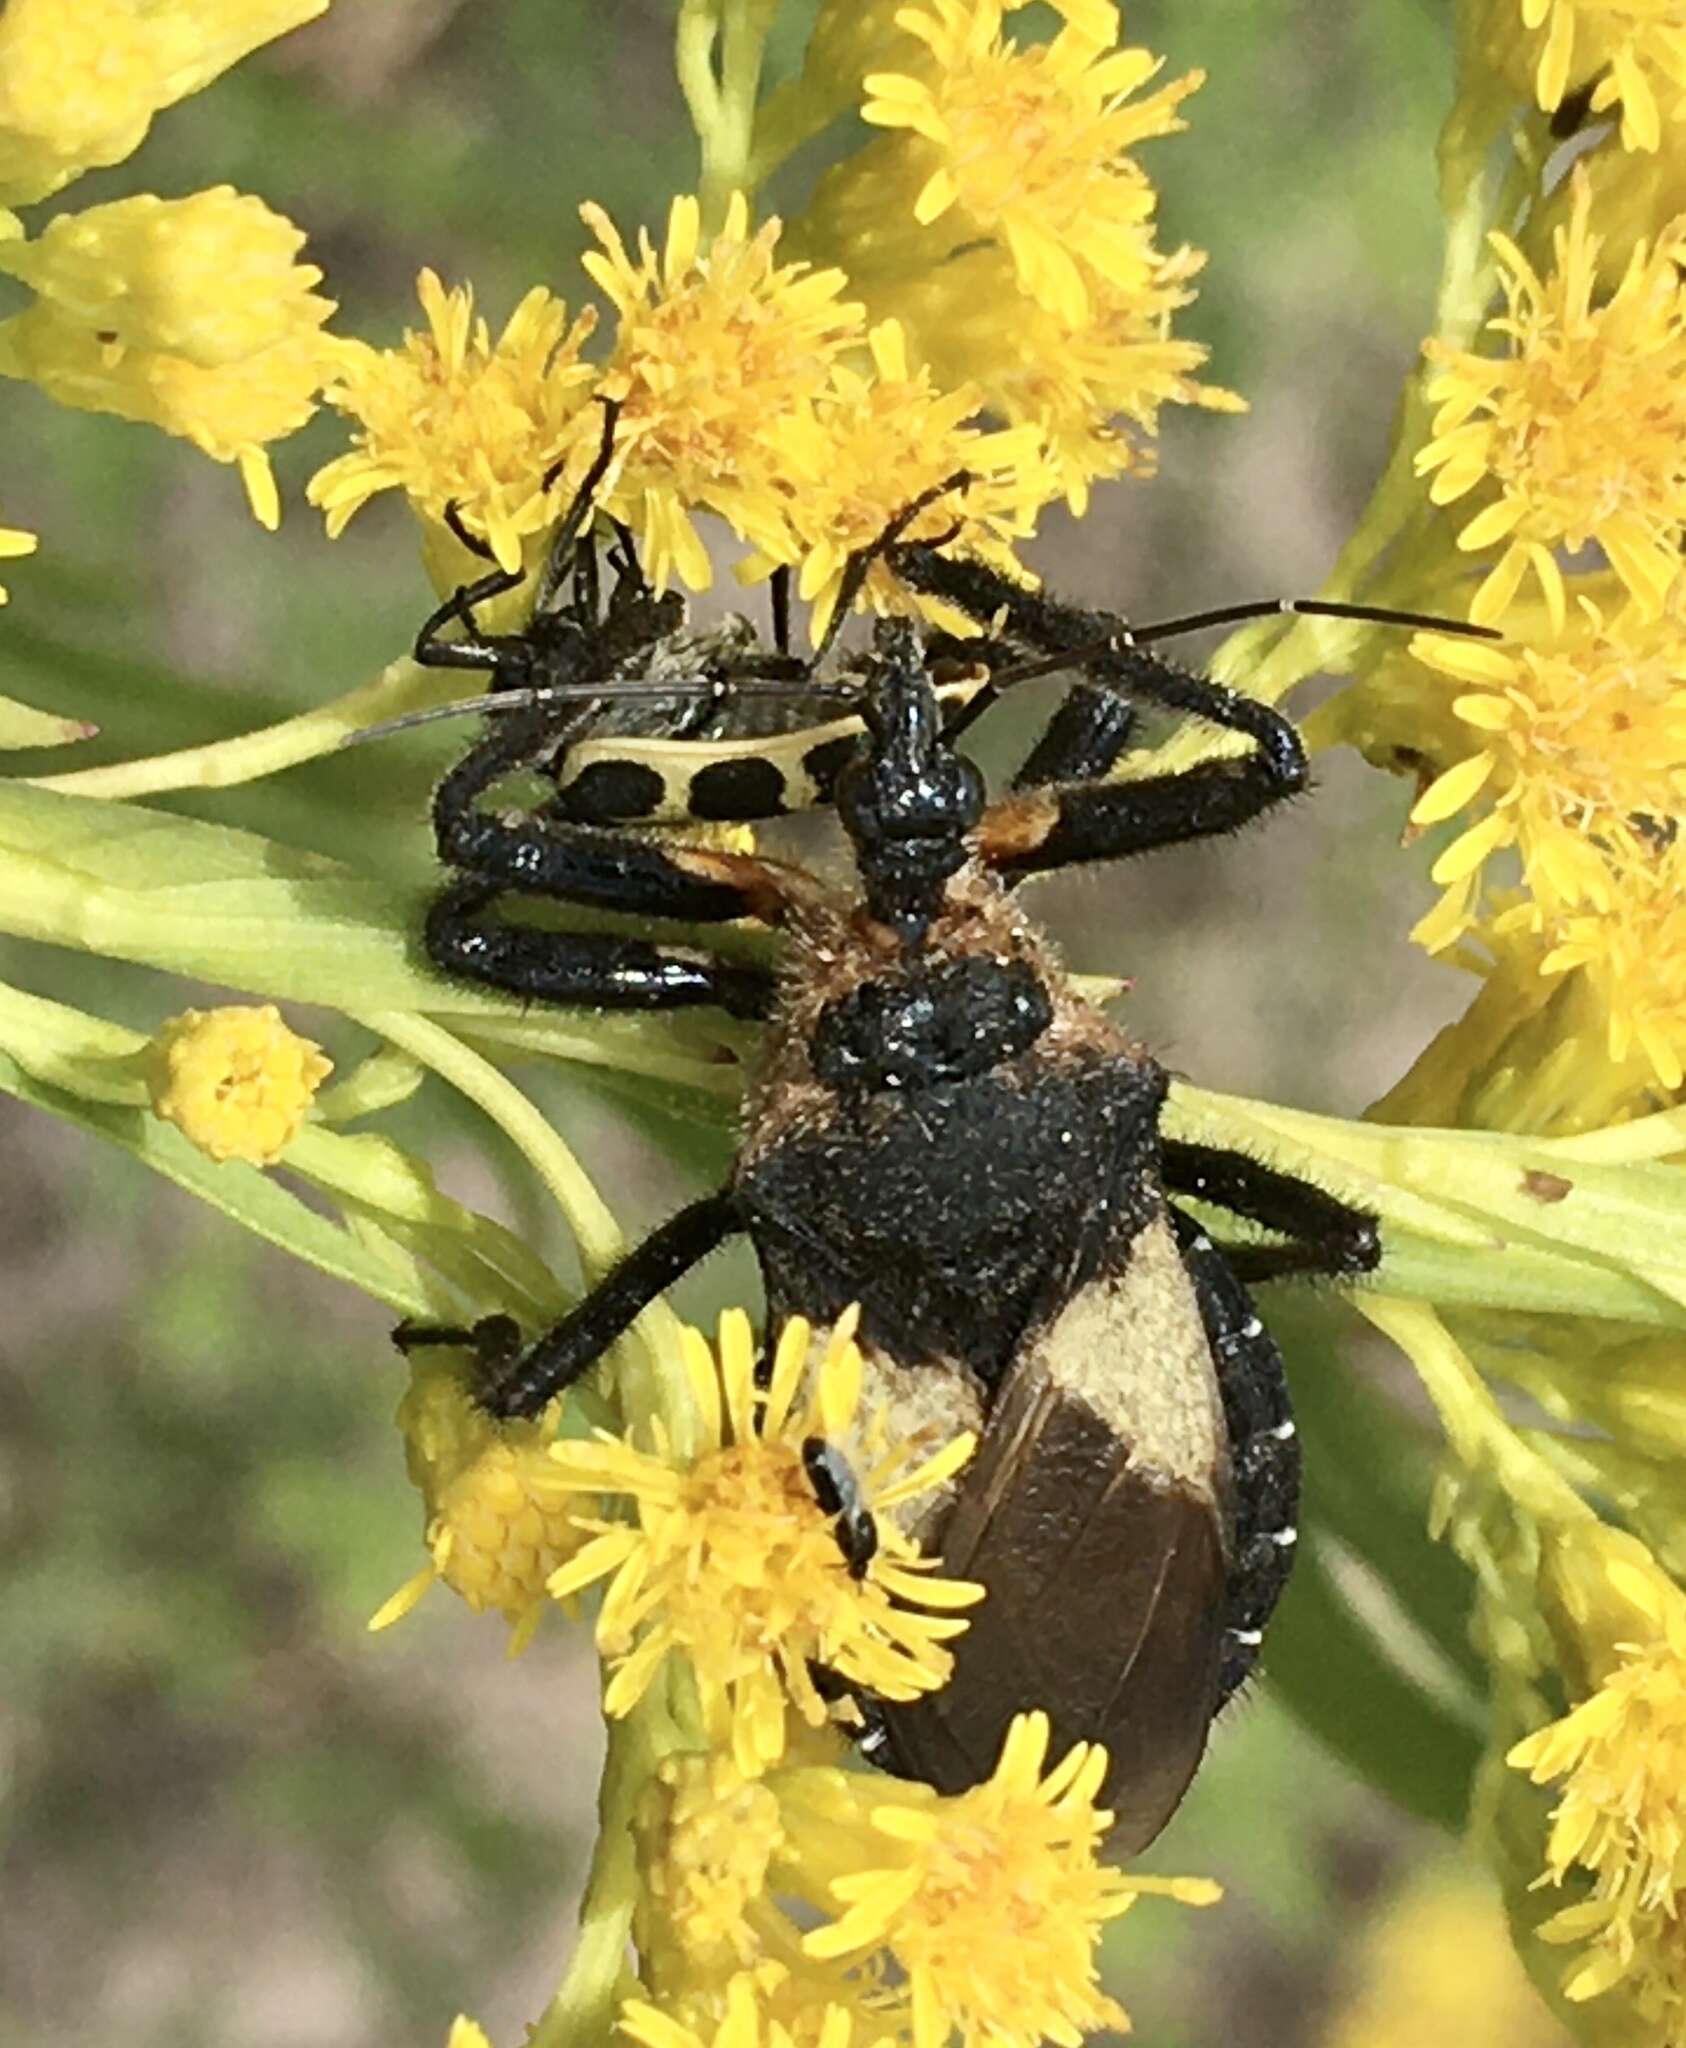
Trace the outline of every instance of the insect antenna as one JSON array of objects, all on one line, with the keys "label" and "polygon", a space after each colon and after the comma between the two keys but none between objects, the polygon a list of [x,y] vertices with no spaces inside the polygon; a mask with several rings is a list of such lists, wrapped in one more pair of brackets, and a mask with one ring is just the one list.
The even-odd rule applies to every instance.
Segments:
[{"label": "insect antenna", "polygon": [[[1278,598],[1243,602],[1140,626],[1122,624],[1117,633],[1000,671],[991,678],[992,692],[1029,680],[1060,673],[1107,654],[1118,654],[1212,627],[1282,616],[1315,616],[1442,632],[1453,636],[1498,641],[1506,636],[1498,629],[1436,615],[1380,607],[1304,598]],[[1103,681],[1090,678],[1092,687],[1108,687]]]},{"label": "insect antenna", "polygon": [[669,704],[689,696],[712,696],[722,701],[755,703],[815,699],[852,707],[864,694],[860,681],[842,679],[826,682],[794,676],[704,683],[689,692],[683,683],[656,684],[607,681],[516,687],[407,713],[346,734],[338,743],[338,751],[437,723],[467,716],[494,715],[555,705],[606,704],[614,705]]}]

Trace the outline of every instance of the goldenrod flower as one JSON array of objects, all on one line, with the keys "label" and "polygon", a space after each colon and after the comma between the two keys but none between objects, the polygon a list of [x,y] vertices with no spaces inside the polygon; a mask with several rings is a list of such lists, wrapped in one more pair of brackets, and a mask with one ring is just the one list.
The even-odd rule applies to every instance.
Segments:
[{"label": "goldenrod flower", "polygon": [[580,450],[582,466],[597,448],[601,422],[595,407],[581,419],[596,372],[579,357],[597,317],[588,308],[569,325],[565,305],[539,286],[526,294],[494,343],[485,319],[474,317],[471,288],[446,289],[434,271],[421,272],[417,292],[428,321],[427,333],[408,332],[398,349],[378,350],[361,343],[344,344],[337,375],[324,392],[325,400],[357,422],[354,451],[327,463],[311,480],[306,496],[325,513],[329,536],[337,536],[358,510],[383,489],[402,488],[421,519],[442,530],[445,508],[454,502],[467,528],[482,536],[507,571],[521,566],[523,540],[553,523],[564,482],[549,497],[539,488],[549,467],[571,450]]},{"label": "goldenrod flower", "polygon": [[[1529,644],[1495,643],[1431,634],[1416,635],[1411,648],[1420,660],[1459,686],[1450,707],[1469,747],[1426,788],[1411,814],[1414,826],[1431,826],[1475,804],[1483,813],[1437,860],[1432,877],[1465,905],[1485,862],[1503,848],[1518,846],[1527,887],[1544,915],[1583,905],[1604,912],[1611,908],[1617,860],[1649,859],[1660,824],[1686,806],[1686,631],[1673,611],[1653,622],[1625,605],[1608,621],[1597,601],[1583,593],[1555,632],[1543,618]],[[1441,945],[1458,935],[1441,921],[1433,935]]]},{"label": "goldenrod flower", "polygon": [[[35,552],[39,544],[37,535],[25,530],[0,527],[0,559],[9,559],[27,556]],[[0,584],[0,605],[9,601],[9,591]]]},{"label": "goldenrod flower", "polygon": [[114,164],[131,154],[143,140],[155,112],[201,87],[257,46],[324,12],[328,0],[74,0],[9,0],[0,11],[0,204],[13,205],[44,199],[89,168]]},{"label": "goldenrod flower", "polygon": [[174,202],[144,195],[59,218],[34,242],[0,242],[0,264],[36,288],[36,304],[0,325],[0,374],[33,381],[59,403],[144,421],[189,440],[214,459],[239,465],[253,511],[267,527],[278,523],[279,506],[265,445],[294,431],[311,417],[333,345],[319,332],[333,305],[313,291],[321,271],[294,261],[303,233],[259,201],[222,187]]},{"label": "goldenrod flower", "polygon": [[497,1611],[511,1624],[510,1656],[524,1651],[548,1606],[547,1579],[585,1540],[572,1512],[577,1498],[559,1482],[548,1453],[557,1428],[557,1407],[534,1419],[496,1423],[475,1400],[461,1366],[419,1350],[412,1359],[413,1379],[397,1410],[410,1478],[422,1497],[425,1513],[424,1541],[431,1560],[378,1610],[367,1625],[382,1630],[409,1613],[436,1580],[450,1586],[475,1612]]},{"label": "goldenrod flower", "polygon": [[[1560,1885],[1572,1870],[1591,1873],[1590,1891],[1540,1928],[1547,1939],[1590,1944],[1565,1979],[1565,1994],[1574,2001],[1595,1997],[1625,1979],[1651,2004],[1681,1988],[1679,1915],[1686,1904],[1686,1598],[1637,1540],[1593,1522],[1562,1536],[1548,1561],[1547,1599],[1553,1597],[1572,1677],[1583,1676],[1592,1688],[1567,1715],[1512,1747],[1507,1760],[1541,1784],[1563,1781],[1546,1850],[1547,1878]],[[1676,2027],[1686,2015],[1684,2003],[1672,2014]]]},{"label": "goldenrod flower", "polygon": [[[1031,532],[1036,514],[1053,494],[1034,428],[987,431],[966,423],[980,411],[979,395],[968,387],[938,392],[928,371],[911,372],[900,325],[888,320],[869,334],[870,372],[836,363],[827,389],[811,410],[774,428],[787,460],[791,491],[787,514],[793,549],[801,561],[797,592],[810,606],[810,632],[817,643],[827,629],[849,556],[877,541],[900,512],[927,492],[964,472],[966,483],[933,501],[903,533],[911,541],[947,538],[970,554],[1013,568],[1010,538]],[[866,591],[887,606],[902,598],[901,588],[886,567],[875,562]],[[744,565],[748,575],[770,565],[764,557]]]},{"label": "goldenrod flower", "polygon": [[317,1046],[289,1029],[275,1006],[227,1006],[208,1012],[188,1010],[161,1027],[146,1055],[147,1077],[154,1113],[178,1126],[189,1140],[214,1160],[268,1165],[278,1158],[300,1131],[318,1087],[333,1067]]},{"label": "goldenrod flower", "polygon": [[[931,1576],[887,1511],[950,1478],[971,1452],[972,1438],[964,1435],[913,1466],[914,1445],[887,1441],[883,1418],[859,1416],[862,1368],[852,1316],[841,1319],[817,1359],[810,1362],[811,1326],[793,1317],[780,1335],[766,1389],[755,1385],[755,1343],[742,1310],[721,1317],[717,1355],[695,1329],[683,1331],[683,1369],[699,1419],[702,1443],[693,1457],[676,1456],[657,1424],[651,1451],[600,1432],[595,1442],[559,1442],[551,1451],[569,1487],[633,1506],[637,1523],[578,1516],[594,1538],[549,1583],[558,1598],[607,1578],[596,1637],[613,1670],[603,1704],[611,1716],[631,1711],[672,1652],[687,1657],[695,1674],[705,1725],[726,1741],[745,1776],[766,1768],[785,1752],[787,1697],[811,1727],[827,1718],[809,1668],[816,1663],[879,1697],[905,1701],[944,1682],[953,1659],[941,1644],[965,1625],[957,1616],[914,1612],[904,1601],[955,1609],[982,1597],[977,1587]],[[854,1460],[865,1506],[878,1518],[880,1547],[861,1581],[852,1577],[803,1465],[801,1445],[815,1435],[841,1447]]]},{"label": "goldenrod flower", "polygon": [[1667,0],[1520,0],[1521,21],[1530,32],[1544,31],[1535,69],[1535,91],[1540,108],[1554,111],[1570,91],[1596,79],[1590,110],[1600,114],[1620,104],[1622,145],[1629,150],[1657,151],[1665,122],[1679,120],[1686,97],[1686,18]]},{"label": "goldenrod flower", "polygon": [[1055,316],[1015,291],[1010,258],[993,248],[967,251],[928,273],[898,283],[882,302],[895,306],[910,336],[915,357],[929,364],[939,389],[965,384],[977,392],[986,410],[1013,425],[1035,428],[1048,470],[1048,497],[1064,496],[1075,516],[1086,512],[1091,484],[1128,473],[1150,475],[1155,465],[1150,442],[1162,404],[1181,403],[1222,411],[1245,411],[1245,401],[1224,389],[1195,381],[1208,352],[1201,344],[1171,338],[1170,317],[1195,297],[1189,282],[1205,262],[1202,254],[1185,248],[1167,257],[1148,250],[1138,286],[1125,290],[1099,283],[1090,290],[1090,317],[1083,327],[1068,332]]},{"label": "goldenrod flower", "polygon": [[816,2007],[804,2022],[788,2023],[765,2010],[766,1991],[760,1978],[747,1972],[734,1975],[725,1989],[721,2016],[692,2025],[643,2000],[628,2000],[621,2011],[620,2032],[641,2048],[884,2048],[891,2037],[868,2026],[858,2031],[854,2013],[834,2005]]},{"label": "goldenrod flower", "polygon": [[490,2048],[489,2040],[479,2023],[465,2015],[458,2015],[453,2021],[448,2035],[447,2048]]},{"label": "goldenrod flower", "polygon": [[1016,1716],[992,1777],[971,1791],[944,1798],[920,1784],[867,1779],[821,1769],[781,1774],[781,1806],[796,1861],[830,1878],[827,1890],[837,1918],[804,1937],[804,1951],[819,1959],[862,1958],[883,1950],[911,2000],[914,2048],[943,2048],[954,2036],[970,2048],[1039,2048],[1045,2039],[1074,2044],[1088,2030],[1129,2025],[1126,2014],[1099,1986],[1096,1953],[1100,1930],[1145,1894],[1157,1892],[1197,1906],[1215,1901],[1220,1889],[1209,1881],[1134,1877],[1099,1860],[1110,1815],[1095,1806],[1108,1761],[1102,1747],[1079,1743],[1047,1770],[1050,1725],[1045,1713]]},{"label": "goldenrod flower", "polygon": [[[930,6],[907,8],[897,20],[926,46],[930,62],[917,73],[882,72],[867,76],[863,118],[878,126],[904,130],[913,217],[922,228],[943,221],[943,242],[927,249],[930,266],[980,237],[995,241],[1009,254],[1022,290],[1070,330],[1086,324],[1094,282],[1128,291],[1140,283],[1141,233],[1154,212],[1154,190],[1127,152],[1142,141],[1179,130],[1175,109],[1203,80],[1193,72],[1137,102],[1129,99],[1160,67],[1143,49],[1112,50],[1090,30],[1069,23],[1050,43],[1022,47],[1003,37],[1001,0],[931,0]],[[1115,9],[1084,9],[1092,25],[1110,14],[1116,34]]]},{"label": "goldenrod flower", "polygon": [[1637,244],[1621,281],[1602,303],[1593,303],[1600,238],[1590,230],[1590,189],[1579,180],[1569,222],[1553,235],[1554,267],[1543,279],[1506,234],[1490,236],[1503,272],[1508,311],[1489,324],[1509,345],[1502,358],[1484,357],[1430,341],[1426,353],[1440,368],[1429,389],[1438,406],[1431,440],[1416,456],[1417,471],[1434,476],[1429,495],[1437,505],[1454,502],[1485,482],[1496,484],[1499,495],[1462,528],[1458,546],[1470,552],[1505,546],[1471,604],[1471,617],[1488,624],[1500,618],[1531,568],[1557,620],[1565,607],[1562,578],[1552,552],[1560,543],[1576,549],[1595,541],[1646,615],[1659,615],[1686,537],[1686,301],[1673,243]]},{"label": "goldenrod flower", "polygon": [[143,194],[57,217],[32,241],[0,242],[0,267],[22,280],[63,315],[96,334],[102,343],[182,357],[202,369],[242,362],[323,324],[334,305],[311,289],[322,280],[321,269],[295,260],[305,240],[304,232],[256,198],[223,185],[171,201]]},{"label": "goldenrod flower", "polygon": [[772,426],[798,417],[820,397],[839,351],[863,338],[861,309],[842,300],[843,274],[774,260],[781,224],[770,220],[751,236],[745,199],[734,194],[722,229],[706,249],[701,246],[699,202],[688,196],[674,199],[661,253],[642,232],[634,259],[601,206],[585,205],[581,214],[603,247],[582,260],[619,315],[615,344],[601,389],[623,404],[618,428],[624,459],[610,502],[639,536],[645,569],[659,588],[675,575],[692,589],[707,588],[713,573],[691,509],[714,511],[742,538],[777,559],[786,546],[787,484]]},{"label": "goldenrod flower", "polygon": [[1662,1089],[1672,1092],[1686,1083],[1686,853],[1677,840],[1674,818],[1658,821],[1659,846],[1622,862],[1614,879],[1608,909],[1567,911],[1551,927],[1552,944],[1541,965],[1546,975],[1583,971],[1608,1017],[1607,1059],[1620,1066],[1636,1048],[1643,1053]]}]

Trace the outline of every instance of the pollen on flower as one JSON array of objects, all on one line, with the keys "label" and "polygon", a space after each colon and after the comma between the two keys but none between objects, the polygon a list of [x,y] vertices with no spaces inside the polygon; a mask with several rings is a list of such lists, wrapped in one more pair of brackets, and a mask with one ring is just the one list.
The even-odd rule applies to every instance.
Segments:
[{"label": "pollen on flower", "polygon": [[1570,2000],[1592,1999],[1624,1980],[1644,2004],[1675,2002],[1674,2021],[1686,2014],[1686,1975],[1679,1962],[1679,1919],[1686,1893],[1686,1598],[1634,1539],[1604,1529],[1596,1532],[1568,1616],[1591,1630],[1574,1654],[1588,1667],[1595,1686],[1568,1714],[1515,1745],[1506,1760],[1541,1784],[1562,1785],[1547,1840],[1545,1881],[1561,1885],[1573,1870],[1591,1874],[1586,1895],[1544,1923],[1539,1932],[1548,1940],[1587,1945],[1571,1966],[1563,1988]]},{"label": "pollen on flower", "polygon": [[883,1949],[911,1997],[913,2048],[941,2048],[953,2038],[974,2048],[1038,2048],[1045,2039],[1071,2043],[1100,2026],[1126,2028],[1128,2015],[1100,1989],[1096,1948],[1102,1927],[1151,1892],[1196,1905],[1213,1903],[1220,1889],[1209,1881],[1134,1877],[1099,1860],[1110,1814],[1095,1807],[1107,1766],[1103,1748],[1080,1743],[1048,1770],[1049,1722],[1040,1712],[1015,1717],[993,1776],[969,1792],[943,1798],[921,1784],[850,1781],[837,1772],[811,1774],[812,1800],[788,1790],[782,1804],[796,1854],[810,1849],[817,1867],[838,1871],[828,1886],[836,1919],[806,1935],[803,1948],[815,1958],[837,1958]]},{"label": "pollen on flower", "polygon": [[[384,489],[402,489],[422,519],[442,528],[446,506],[454,504],[467,528],[483,537],[506,571],[521,566],[523,540],[546,529],[555,519],[558,494],[575,482],[597,447],[601,422],[595,408],[582,418],[596,373],[580,356],[597,318],[588,308],[569,325],[565,305],[539,286],[526,294],[494,342],[467,286],[448,290],[430,269],[417,282],[428,330],[407,333],[401,346],[387,350],[346,342],[324,399],[355,422],[354,449],[327,464],[311,481],[306,495],[325,513],[328,533],[336,536],[363,505]],[[563,460],[565,475],[550,493],[540,487],[550,467]]]},{"label": "pollen on flower", "polygon": [[298,1134],[319,1086],[333,1066],[315,1044],[290,1030],[274,1006],[228,1006],[208,1012],[187,1011],[164,1025],[146,1052],[147,1077],[154,1113],[178,1126],[192,1143],[216,1161],[238,1160],[262,1166],[274,1162]]},{"label": "pollen on flower", "polygon": [[1493,234],[1508,307],[1490,326],[1507,344],[1503,356],[1481,356],[1431,340],[1426,351],[1438,368],[1429,390],[1438,407],[1431,439],[1415,457],[1436,504],[1452,503],[1484,484],[1498,492],[1462,529],[1458,546],[1474,553],[1504,545],[1471,605],[1471,618],[1489,625],[1502,616],[1531,570],[1557,622],[1565,611],[1564,587],[1553,549],[1596,543],[1645,615],[1660,616],[1686,537],[1686,298],[1672,241],[1637,244],[1624,274],[1607,297],[1597,294],[1599,239],[1590,228],[1591,187],[1578,176],[1569,221],[1553,233],[1554,266],[1543,279],[1507,235]]},{"label": "pollen on flower", "polygon": [[[694,1329],[683,1332],[683,1367],[700,1422],[700,1445],[693,1456],[676,1455],[658,1430],[650,1451],[609,1435],[556,1444],[551,1454],[569,1488],[633,1507],[637,1521],[578,1514],[592,1540],[549,1581],[553,1596],[565,1597],[606,1579],[596,1638],[613,1671],[603,1701],[611,1716],[631,1711],[672,1653],[689,1659],[707,1725],[747,1777],[763,1771],[785,1752],[788,1700],[810,1727],[824,1723],[828,1711],[810,1676],[815,1664],[880,1697],[906,1701],[943,1683],[953,1660],[943,1645],[965,1625],[955,1611],[981,1597],[981,1588],[935,1576],[884,1512],[951,1478],[973,1448],[965,1435],[916,1463],[919,1446],[888,1440],[882,1416],[860,1417],[862,1363],[849,1315],[811,1359],[813,1332],[797,1317],[781,1331],[766,1388],[756,1386],[756,1350],[747,1316],[732,1310],[721,1317],[717,1351]],[[802,1445],[815,1435],[844,1448],[853,1459],[864,1505],[878,1519],[879,1548],[861,1579],[853,1578],[802,1462]]]},{"label": "pollen on flower", "polygon": [[619,324],[602,391],[621,402],[619,437],[625,452],[619,478],[606,499],[639,536],[645,568],[659,588],[674,575],[694,590],[711,582],[709,559],[689,508],[711,510],[751,545],[783,559],[787,492],[768,424],[800,415],[817,400],[839,351],[863,339],[861,308],[843,300],[844,274],[775,260],[781,225],[774,219],[751,235],[746,202],[737,194],[719,233],[705,250],[700,244],[700,209],[692,196],[674,199],[661,252],[642,234],[634,257],[600,206],[582,206],[582,216],[602,246],[582,261],[615,309]]},{"label": "pollen on flower", "polygon": [[1128,291],[1140,283],[1142,231],[1154,213],[1154,190],[1127,152],[1143,141],[1179,130],[1175,109],[1203,80],[1193,72],[1138,101],[1130,97],[1159,70],[1159,61],[1142,49],[1111,49],[1089,29],[1069,22],[1051,42],[1022,48],[1002,36],[1001,0],[933,0],[902,12],[898,22],[925,45],[930,62],[918,72],[869,74],[863,116],[870,124],[905,131],[908,178],[918,181],[910,210],[922,228],[944,222],[944,246],[929,249],[931,264],[982,237],[995,240],[1009,254],[1023,292],[1070,330],[1089,320],[1091,281]]}]

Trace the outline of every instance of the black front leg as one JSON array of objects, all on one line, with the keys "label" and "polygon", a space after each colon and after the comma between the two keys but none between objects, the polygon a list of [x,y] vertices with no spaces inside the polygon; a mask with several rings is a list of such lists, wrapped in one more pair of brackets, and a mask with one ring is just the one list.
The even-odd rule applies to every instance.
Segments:
[{"label": "black front leg", "polygon": [[1163,1174],[1169,1190],[1222,1207],[1289,1238],[1285,1245],[1226,1246],[1223,1257],[1243,1281],[1259,1281],[1306,1273],[1349,1278],[1373,1271],[1382,1259],[1377,1219],[1308,1182],[1224,1148],[1168,1141],[1163,1146]]},{"label": "black front leg", "polygon": [[537,1414],[555,1395],[576,1381],[660,1293],[742,1226],[734,1196],[726,1189],[686,1206],[631,1251],[583,1301],[524,1352],[491,1376],[478,1395],[481,1406],[494,1417],[505,1420]]}]

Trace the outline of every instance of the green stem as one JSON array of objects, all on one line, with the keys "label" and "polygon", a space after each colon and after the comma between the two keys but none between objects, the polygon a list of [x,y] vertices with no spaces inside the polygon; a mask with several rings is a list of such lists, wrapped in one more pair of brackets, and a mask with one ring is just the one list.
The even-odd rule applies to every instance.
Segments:
[{"label": "green stem", "polygon": [[683,0],[676,35],[676,71],[701,147],[702,166],[699,190],[704,237],[718,233],[734,192],[753,197],[754,181],[752,163],[756,107],[767,34],[777,7],[777,0]]}]

